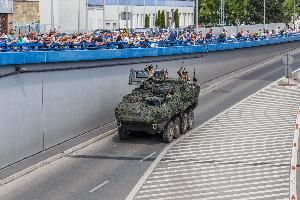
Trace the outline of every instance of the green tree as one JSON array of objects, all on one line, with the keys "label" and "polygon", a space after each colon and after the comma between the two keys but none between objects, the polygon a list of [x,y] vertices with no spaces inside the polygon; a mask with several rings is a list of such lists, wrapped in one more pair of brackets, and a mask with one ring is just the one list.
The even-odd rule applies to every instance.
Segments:
[{"label": "green tree", "polygon": [[199,22],[207,25],[209,24],[214,25],[219,23],[220,16],[219,12],[220,4],[220,0],[199,0]]},{"label": "green tree", "polygon": [[146,14],[145,17],[145,28],[149,28],[150,24],[150,19],[148,14]]},{"label": "green tree", "polygon": [[178,28],[179,26],[179,11],[177,8],[174,13],[174,16],[175,28]]},{"label": "green tree", "polygon": [[159,9],[157,15],[156,13],[155,26],[158,27],[160,26],[160,19],[161,13],[160,15],[160,11]]},{"label": "green tree", "polygon": [[[266,0],[266,23],[270,23],[283,22],[284,20],[284,14],[283,10],[284,2],[286,0]],[[251,23],[263,23],[264,15],[264,1],[260,0],[249,0],[248,6],[249,16],[248,22]]]},{"label": "green tree", "polygon": [[266,0],[267,9],[266,10],[266,23],[273,23],[280,22],[284,22],[284,11],[283,13],[284,0]]},{"label": "green tree", "polygon": [[[284,21],[287,23],[291,22],[293,20],[294,8],[294,0],[285,0],[283,4],[283,9]],[[296,18],[298,17],[300,12],[300,8],[299,6],[300,0],[296,0],[295,5],[295,12]]]},{"label": "green tree", "polygon": [[249,15],[248,22],[252,23],[256,23],[256,24],[260,23],[264,23],[263,22],[264,2],[261,0],[249,0],[248,7]]},{"label": "green tree", "polygon": [[239,21],[239,24],[242,24],[248,21],[249,16],[248,9],[247,11],[249,0],[225,0],[225,22],[228,24],[233,25],[237,25]]},{"label": "green tree", "polygon": [[160,20],[160,26],[161,28],[165,28],[166,27],[165,24],[165,14],[164,9],[161,13]]}]

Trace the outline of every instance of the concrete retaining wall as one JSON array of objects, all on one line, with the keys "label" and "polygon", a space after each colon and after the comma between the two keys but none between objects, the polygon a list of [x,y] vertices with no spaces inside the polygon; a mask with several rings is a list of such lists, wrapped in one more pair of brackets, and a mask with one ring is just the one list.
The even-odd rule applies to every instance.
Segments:
[{"label": "concrete retaining wall", "polygon": [[[110,67],[102,67],[90,69],[83,69],[60,71],[25,73],[0,78],[0,92],[1,96],[0,103],[0,168],[2,168],[26,157],[58,144],[73,137],[81,134],[86,131],[104,124],[114,119],[113,110],[122,97],[132,89],[128,84],[128,73],[131,68],[141,69],[145,64],[136,64],[134,65],[121,65]],[[299,42],[280,45],[275,45],[257,48],[250,48],[239,50],[215,52],[206,55],[202,58],[196,58],[184,60],[184,64],[190,72],[196,67],[197,77],[200,82],[204,82],[254,62],[278,53],[278,51],[299,46]],[[154,65],[158,64],[162,68],[167,68],[172,76],[176,76],[176,72],[183,63],[178,60],[164,62],[154,63]],[[59,65],[71,65],[68,63],[60,63]],[[161,48],[162,54],[167,49]]]}]

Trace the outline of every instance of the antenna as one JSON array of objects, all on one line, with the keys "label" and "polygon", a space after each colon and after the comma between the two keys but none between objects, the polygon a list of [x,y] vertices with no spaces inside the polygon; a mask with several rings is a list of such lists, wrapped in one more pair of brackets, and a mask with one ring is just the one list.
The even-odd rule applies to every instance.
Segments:
[{"label": "antenna", "polygon": [[196,71],[194,67],[193,78],[193,82],[195,82],[196,84],[197,80],[196,75]]}]

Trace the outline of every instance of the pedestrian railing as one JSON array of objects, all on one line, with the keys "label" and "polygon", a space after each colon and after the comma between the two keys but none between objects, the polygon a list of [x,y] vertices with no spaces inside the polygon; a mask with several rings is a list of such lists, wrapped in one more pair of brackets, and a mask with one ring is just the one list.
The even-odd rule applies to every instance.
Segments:
[{"label": "pedestrian railing", "polygon": [[249,42],[250,41],[274,40],[282,38],[287,38],[296,36],[300,36],[300,33],[293,33],[291,34],[280,34],[267,36],[255,37],[224,38],[217,38],[197,40],[193,40],[189,39],[185,40],[176,40],[172,41],[168,40],[164,40],[156,42],[142,41],[134,43],[122,42],[107,42],[101,43],[91,42],[69,43],[63,43],[65,44],[58,43],[54,43],[50,45],[46,43],[25,43],[21,44],[15,43],[8,44],[0,40],[0,52],[9,52],[44,51],[52,51],[75,50],[87,50],[110,49],[116,49],[139,48],[143,48],[166,47],[180,47],[198,45],[221,44]]}]

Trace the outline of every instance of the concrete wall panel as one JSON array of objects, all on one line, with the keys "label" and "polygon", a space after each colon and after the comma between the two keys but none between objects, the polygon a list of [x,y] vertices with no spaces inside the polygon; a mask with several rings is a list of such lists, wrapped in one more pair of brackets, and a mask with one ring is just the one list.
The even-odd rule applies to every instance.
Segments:
[{"label": "concrete wall panel", "polygon": [[0,107],[0,168],[43,150],[42,112],[42,89],[40,84],[41,78],[39,74],[28,74],[26,75],[18,75],[1,78],[0,91],[1,92]]},{"label": "concrete wall panel", "polygon": [[[102,67],[96,68],[46,72],[36,73],[26,73],[0,78],[0,93],[1,95],[0,104],[0,169],[19,160],[76,136],[106,123],[114,119],[114,109],[123,96],[133,88],[127,84],[128,82],[128,75],[130,68],[142,69],[146,64],[135,64],[133,65],[120,65],[109,67]],[[176,72],[181,66],[185,66],[190,72],[195,68],[199,82],[202,83],[255,62],[276,54],[278,51],[298,46],[298,42],[279,45],[228,51],[210,52],[202,57],[185,60],[177,60],[153,63],[154,65],[158,64],[162,68],[167,68],[171,76],[176,76]],[[71,65],[70,63],[59,63],[60,67]]]}]

